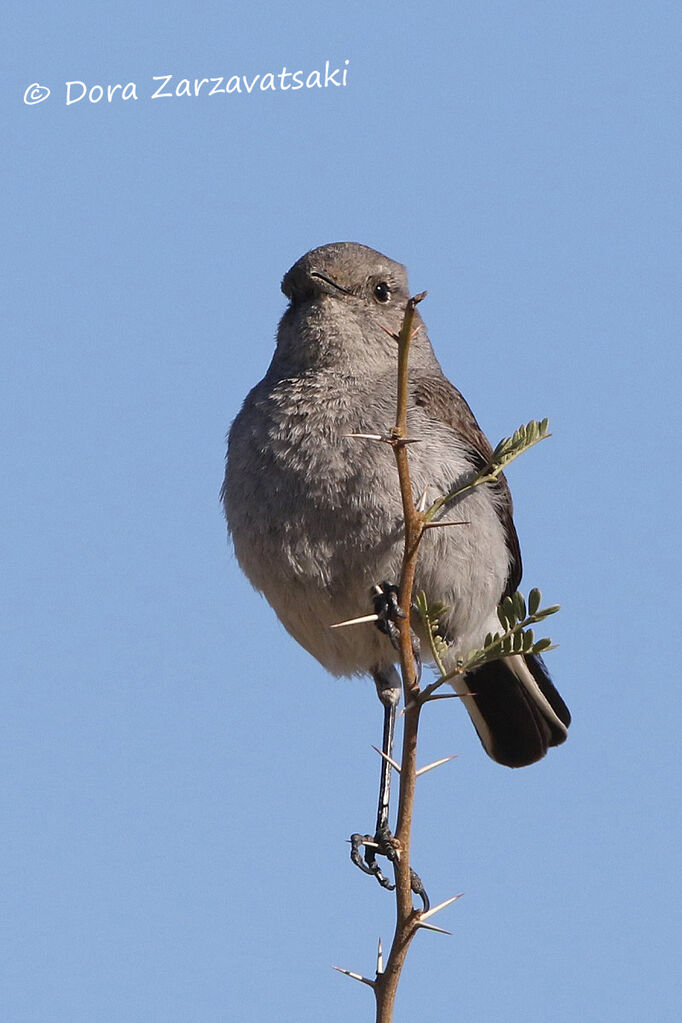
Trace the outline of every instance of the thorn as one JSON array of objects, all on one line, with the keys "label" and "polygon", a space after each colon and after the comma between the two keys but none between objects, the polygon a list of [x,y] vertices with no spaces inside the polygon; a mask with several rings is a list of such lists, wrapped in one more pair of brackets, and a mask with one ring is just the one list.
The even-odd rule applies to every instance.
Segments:
[{"label": "thorn", "polygon": [[398,716],[399,718],[403,716],[407,711],[412,709],[416,707],[417,705],[415,701],[411,701],[406,703],[404,707],[399,711]]},{"label": "thorn", "polygon": [[460,521],[450,521],[428,522],[423,524],[423,530],[434,528],[438,528],[450,526],[463,526],[471,524],[469,520],[464,520]]},{"label": "thorn", "polygon": [[375,985],[375,982],[366,978],[359,974],[351,971],[346,970],[337,966],[332,965],[332,969],[369,986],[374,989]]},{"label": "thorn", "polygon": [[379,324],[382,330],[383,330],[397,343],[399,340],[399,336],[395,333],[389,328],[383,324]]},{"label": "thorn", "polygon": [[469,697],[470,696],[475,696],[478,694],[466,692],[461,694],[452,692],[453,693],[438,694],[427,697],[423,702],[432,702],[438,700]]},{"label": "thorn", "polygon": [[450,898],[425,912],[419,915],[419,923],[422,924],[429,918],[461,898],[464,893],[460,893]]},{"label": "thorn", "polygon": [[429,930],[451,936],[452,932],[449,931],[431,924],[418,922],[417,927],[419,928]]},{"label": "thorn", "polygon": [[376,972],[377,976],[383,974],[384,970],[384,962],[383,957],[382,942],[380,937],[378,941],[377,957],[377,961]]},{"label": "thorn", "polygon": [[451,755],[430,764],[417,770],[415,776],[418,777],[433,769],[457,758],[460,755]]},{"label": "thorn", "polygon": [[374,613],[372,614],[333,624],[329,627],[332,629],[369,622],[374,622],[379,620],[380,616]]},{"label": "thorn", "polygon": [[353,438],[366,439],[375,441],[379,441],[387,443],[392,443],[392,438],[383,435],[364,433],[350,433],[348,434],[343,434],[342,437],[347,438]]},{"label": "thorn", "polygon": [[400,765],[388,755],[377,747],[372,744],[372,748],[383,758],[400,774],[401,769]]},{"label": "thorn", "polygon": [[[379,848],[378,843],[372,840],[368,837],[359,844],[367,848]],[[352,840],[350,839],[345,840],[347,844],[352,844]]]},{"label": "thorn", "polygon": [[426,498],[428,489],[426,487],[418,499],[415,506],[416,510],[423,513],[426,509]]}]

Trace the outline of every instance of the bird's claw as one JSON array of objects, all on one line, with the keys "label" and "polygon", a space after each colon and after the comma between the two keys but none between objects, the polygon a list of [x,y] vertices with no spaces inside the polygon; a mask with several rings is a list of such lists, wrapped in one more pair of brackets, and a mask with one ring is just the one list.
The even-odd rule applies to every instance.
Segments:
[{"label": "bird's claw", "polygon": [[[395,886],[383,873],[376,860],[376,855],[384,855],[391,863],[396,863],[399,858],[399,852],[395,838],[387,828],[373,836],[369,835],[353,834],[350,839],[352,862],[364,872],[375,877],[380,885],[389,890],[394,890]],[[421,880],[414,870],[410,869],[411,889],[423,902],[422,912],[429,910],[430,902]]]},{"label": "bird's claw", "polygon": [[378,615],[377,628],[388,636],[394,648],[398,649],[399,641],[399,630],[397,624],[397,620],[406,618],[406,614],[401,609],[399,603],[399,588],[395,585],[384,582],[374,587],[373,596],[374,611]]},{"label": "bird's claw", "polygon": [[369,835],[353,834],[350,839],[352,862],[364,872],[375,877],[381,886],[389,890],[394,890],[395,886],[383,873],[376,860],[377,855],[386,856],[391,862],[395,862],[399,855],[393,836],[387,831],[373,836]]},{"label": "bird's claw", "polygon": [[430,901],[420,878],[413,869],[410,870],[411,884],[411,888],[412,892],[420,897],[423,904],[421,912],[426,913],[430,907]]},{"label": "bird's claw", "polygon": [[[397,622],[408,617],[399,605],[399,587],[394,584],[384,582],[373,587],[373,601],[374,611],[378,615],[377,628],[389,637],[394,649],[399,650],[399,630]],[[414,630],[411,630],[411,641],[413,654],[415,661],[418,683],[421,676],[421,664],[420,641]]]}]

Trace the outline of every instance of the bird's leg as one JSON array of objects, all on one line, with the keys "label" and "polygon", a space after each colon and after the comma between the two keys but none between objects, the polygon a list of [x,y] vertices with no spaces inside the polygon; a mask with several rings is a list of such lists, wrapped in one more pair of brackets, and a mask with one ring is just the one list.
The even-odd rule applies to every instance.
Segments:
[{"label": "bird's leg", "polygon": [[[355,834],[351,836],[351,860],[363,871],[374,876],[383,887],[393,891],[394,886],[382,872],[376,860],[377,855],[384,855],[394,864],[400,855],[389,827],[391,764],[388,758],[392,758],[396,715],[402,689],[400,679],[395,668],[391,667],[373,672],[378,697],[384,708],[384,716],[380,783],[375,836]],[[423,900],[424,910],[428,909],[429,901],[419,877],[411,870],[412,889]]]},{"label": "bird's leg", "polygon": [[383,671],[375,670],[373,675],[379,699],[384,709],[384,717],[382,743],[381,771],[375,836],[355,834],[351,836],[351,860],[365,872],[374,875],[382,886],[392,890],[394,886],[385,876],[376,861],[377,854],[384,855],[393,862],[397,857],[397,851],[388,825],[390,804],[391,765],[387,757],[392,757],[396,714],[401,692],[401,683],[396,669],[392,666]]}]

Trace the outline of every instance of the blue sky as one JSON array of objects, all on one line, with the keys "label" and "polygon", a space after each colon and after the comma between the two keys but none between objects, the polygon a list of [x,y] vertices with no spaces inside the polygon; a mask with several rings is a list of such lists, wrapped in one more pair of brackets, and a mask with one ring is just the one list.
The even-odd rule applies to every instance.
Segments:
[{"label": "blue sky", "polygon": [[[392,898],[348,865],[345,838],[373,823],[381,713],[370,682],[332,679],[290,639],[240,574],[228,545],[218,500],[226,431],[245,394],[266,370],[284,301],[278,281],[304,250],[333,240],[361,241],[408,265],[413,291],[429,289],[422,313],[446,373],[466,395],[492,442],[532,417],[549,416],[553,437],[509,470],[525,564],[524,585],[561,604],[549,666],[575,717],[568,743],[534,767],[511,773],[486,759],[461,707],[439,702],[423,716],[420,761],[458,752],[457,760],[420,781],[413,858],[435,901],[466,892],[441,919],[454,937],[421,934],[410,952],[395,1017],[534,1023],[679,1019],[679,770],[678,623],[680,234],[681,13],[674,3],[549,2],[217,4],[10,4],[5,14],[3,352],[2,641],[3,998],[9,1023],[347,1020],[372,1018],[370,992],[331,971],[331,963],[369,973],[378,936],[392,935]],[[323,70],[347,68],[347,85],[151,99],[160,79],[222,78]],[[103,86],[105,99],[65,103],[67,81]],[[134,82],[137,99],[106,101],[106,86]],[[35,82],[51,90],[43,103],[23,102]]]}]

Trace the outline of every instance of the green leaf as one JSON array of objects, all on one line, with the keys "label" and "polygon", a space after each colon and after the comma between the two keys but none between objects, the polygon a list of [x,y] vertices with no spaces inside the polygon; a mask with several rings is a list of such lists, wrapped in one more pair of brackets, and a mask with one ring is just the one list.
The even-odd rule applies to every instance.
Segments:
[{"label": "green leaf", "polygon": [[534,644],[533,649],[533,653],[540,653],[545,650],[551,647],[552,643],[551,638],[546,637],[539,640]]},{"label": "green leaf", "polygon": [[516,621],[515,609],[513,601],[511,597],[507,596],[504,599],[501,605],[504,614],[510,625],[514,625]]},{"label": "green leaf", "polygon": [[523,621],[526,616],[526,607],[523,595],[518,591],[513,594],[512,601],[517,621]]},{"label": "green leaf", "polygon": [[498,461],[507,454],[509,453],[513,446],[513,442],[512,438],[505,437],[500,440],[493,453],[493,461]]},{"label": "green leaf", "polygon": [[542,597],[541,592],[538,588],[535,588],[530,591],[528,598],[528,610],[529,616],[535,615],[540,605]]}]

